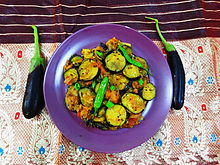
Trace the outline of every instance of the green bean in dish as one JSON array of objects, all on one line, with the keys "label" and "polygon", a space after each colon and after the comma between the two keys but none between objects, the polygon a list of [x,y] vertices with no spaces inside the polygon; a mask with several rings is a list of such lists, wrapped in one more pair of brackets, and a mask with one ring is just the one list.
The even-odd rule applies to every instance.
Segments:
[{"label": "green bean in dish", "polygon": [[82,49],[81,54],[74,54],[66,63],[63,69],[64,70],[63,74],[64,82],[68,87],[65,97],[65,104],[67,109],[75,113],[81,119],[85,122],[88,127],[95,127],[104,130],[116,130],[122,128],[132,128],[143,120],[142,113],[149,101],[153,99],[156,95],[156,88],[149,78],[150,73],[147,61],[143,58],[133,55],[132,46],[130,43],[123,42],[114,37],[110,39],[105,43],[101,43],[94,48],[90,49]]}]

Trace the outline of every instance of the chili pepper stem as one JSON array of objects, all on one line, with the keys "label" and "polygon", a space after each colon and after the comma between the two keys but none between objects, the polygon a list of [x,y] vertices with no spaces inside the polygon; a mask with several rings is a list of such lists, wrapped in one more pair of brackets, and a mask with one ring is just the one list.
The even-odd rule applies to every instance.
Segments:
[{"label": "chili pepper stem", "polygon": [[156,25],[156,29],[159,36],[165,48],[168,52],[175,51],[175,47],[171,44],[166,41],[161,32],[159,27],[159,23],[158,19],[153,18],[149,17],[144,17],[146,18],[154,21]]}]

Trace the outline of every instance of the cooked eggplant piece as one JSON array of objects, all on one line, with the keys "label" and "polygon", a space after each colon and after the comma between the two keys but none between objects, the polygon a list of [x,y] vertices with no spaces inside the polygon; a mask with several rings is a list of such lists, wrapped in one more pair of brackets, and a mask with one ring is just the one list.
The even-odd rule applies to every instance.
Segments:
[{"label": "cooked eggplant piece", "polygon": [[[105,106],[101,107],[98,111],[98,116],[96,117],[105,117],[106,107]],[[92,115],[93,113],[94,115],[94,109],[93,109],[90,111]]]},{"label": "cooked eggplant piece", "polygon": [[69,59],[64,66],[64,68],[63,66],[64,72],[65,72],[71,68],[73,67],[73,65]]},{"label": "cooked eggplant piece", "polygon": [[124,75],[120,74],[114,74],[110,76],[108,77],[110,77],[109,80],[110,84],[115,86],[118,90],[124,90],[129,81]]},{"label": "cooked eggplant piece", "polygon": [[131,79],[134,79],[139,77],[140,75],[140,70],[137,66],[133,65],[127,65],[123,70],[123,74],[127,77]]},{"label": "cooked eggplant piece", "polygon": [[126,110],[123,106],[119,105],[115,105],[112,107],[107,109],[106,112],[106,120],[110,125],[115,126],[119,126],[123,125],[126,120],[127,116],[127,114]]},{"label": "cooked eggplant piece", "polygon": [[126,64],[126,61],[123,55],[118,51],[113,51],[112,53],[108,55],[105,59],[106,66],[110,71],[117,72],[122,71]]},{"label": "cooked eggplant piece", "polygon": [[96,51],[95,49],[95,57],[99,60],[103,60],[105,58],[105,54],[99,51]]},{"label": "cooked eggplant piece", "polygon": [[123,93],[123,94],[127,92],[132,92],[133,88],[132,87],[132,81],[129,81],[127,85],[125,86],[124,91],[123,89],[121,93]]},{"label": "cooked eggplant piece", "polygon": [[151,83],[149,83],[145,85],[142,92],[142,97],[146,100],[151,100],[155,97],[156,93],[156,89],[154,85]]},{"label": "cooked eggplant piece", "polygon": [[95,59],[94,53],[93,49],[82,49],[81,54],[82,52],[83,57],[86,59]]},{"label": "cooked eggplant piece", "polygon": [[103,117],[95,117],[94,116],[93,121],[103,123],[105,121],[105,117],[101,116]]},{"label": "cooked eggplant piece", "polygon": [[70,60],[73,65],[73,66],[77,67],[82,63],[83,59],[82,57],[76,54],[72,56]]},{"label": "cooked eggplant piece", "polygon": [[108,128],[108,124],[104,123],[96,122],[92,120],[87,120],[86,123],[87,126],[94,127],[104,130],[107,130]]},{"label": "cooked eggplant piece", "polygon": [[107,130],[108,129],[108,125],[103,123],[97,122],[93,122],[93,126],[95,127],[103,130]]},{"label": "cooked eggplant piece", "polygon": [[66,107],[70,110],[75,111],[74,107],[78,105],[80,101],[79,102],[78,92],[73,86],[69,86],[69,87],[65,96],[65,103]]},{"label": "cooked eggplant piece", "polygon": [[101,42],[100,45],[105,51],[109,48],[106,46],[107,45]]},{"label": "cooked eggplant piece", "polygon": [[106,56],[114,52],[114,50],[107,50],[106,52]]},{"label": "cooked eggplant piece", "polygon": [[95,57],[100,60],[103,60],[105,58],[106,54],[105,53],[105,49],[102,48],[104,47],[98,46],[94,49],[94,51]]},{"label": "cooked eggplant piece", "polygon": [[93,106],[94,98],[95,100],[95,95],[93,91],[91,89],[87,88],[83,88],[79,90],[79,95],[81,102],[84,106],[89,107]]},{"label": "cooked eggplant piece", "polygon": [[84,80],[86,81],[91,80],[95,77],[97,76],[99,69],[97,66],[95,61],[93,60],[84,60],[82,64],[79,67],[78,71],[80,76],[80,80]]},{"label": "cooked eggplant piece", "polygon": [[146,101],[143,100],[139,95],[131,93],[125,93],[122,97],[122,103],[130,112],[135,114],[139,113],[143,111],[146,105]]},{"label": "cooked eggplant piece", "polygon": [[99,47],[98,45],[95,49],[95,51],[98,51],[104,53],[105,52],[105,48],[104,50],[103,47],[99,45]]},{"label": "cooked eggplant piece", "polygon": [[102,73],[98,74],[95,78],[96,82],[101,82],[103,78],[103,75],[100,74]]},{"label": "cooked eggplant piece", "polygon": [[72,68],[68,70],[64,73],[64,83],[68,85],[73,85],[73,83],[77,82],[78,78],[78,74],[76,69],[74,68]]}]

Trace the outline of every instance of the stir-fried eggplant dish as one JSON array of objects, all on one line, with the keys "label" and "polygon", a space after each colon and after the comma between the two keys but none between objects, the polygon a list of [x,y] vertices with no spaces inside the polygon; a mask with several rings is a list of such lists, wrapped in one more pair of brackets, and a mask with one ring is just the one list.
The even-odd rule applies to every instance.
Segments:
[{"label": "stir-fried eggplant dish", "polygon": [[87,126],[94,127],[105,130],[115,130],[121,128],[131,128],[139,124],[143,120],[142,113],[146,106],[147,102],[155,97],[156,93],[156,88],[150,81],[148,76],[150,74],[148,65],[146,60],[133,54],[131,44],[122,42],[114,37],[105,43],[101,43],[96,47],[92,49],[82,49],[81,55],[75,54],[67,61],[64,67],[64,83],[68,85],[68,88],[65,97],[65,102],[67,109],[76,113],[79,118],[86,122]]}]

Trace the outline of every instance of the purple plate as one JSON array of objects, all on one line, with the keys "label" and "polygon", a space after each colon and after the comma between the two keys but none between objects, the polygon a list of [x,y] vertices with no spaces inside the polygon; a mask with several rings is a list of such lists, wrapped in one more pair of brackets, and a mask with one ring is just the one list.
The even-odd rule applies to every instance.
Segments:
[{"label": "purple plate", "polygon": [[[45,74],[44,85],[44,95],[47,109],[54,123],[63,134],[63,135],[76,144],[87,149],[98,152],[111,153],[120,152],[131,149],[145,142],[156,133],[166,118],[172,102],[172,80],[170,70],[166,59],[156,45],[148,38],[142,34],[128,27],[112,24],[104,24],[87,27],[73,34],[64,41],[55,52],[50,60]],[[76,115],[77,114],[71,112],[66,109],[64,101],[65,94],[67,87],[63,82],[63,67],[68,59],[75,53],[80,53],[82,48],[93,48],[101,42],[105,42],[112,37],[115,37],[124,42],[132,43],[133,53],[146,59],[149,65],[152,76],[150,78],[157,90],[157,96],[151,101],[149,101],[143,113],[144,119],[141,123],[133,128],[125,129],[120,129],[116,131],[105,131],[94,128],[87,127]]]}]

